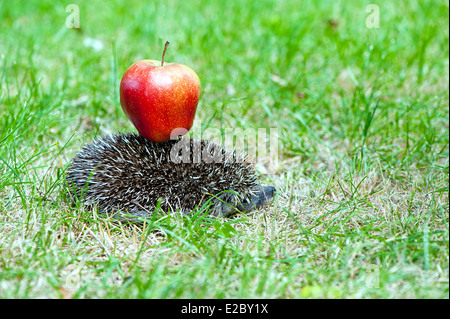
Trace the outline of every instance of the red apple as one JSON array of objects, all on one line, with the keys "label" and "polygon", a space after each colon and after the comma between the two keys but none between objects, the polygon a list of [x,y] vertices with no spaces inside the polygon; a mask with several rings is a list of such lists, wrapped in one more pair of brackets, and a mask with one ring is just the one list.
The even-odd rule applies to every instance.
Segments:
[{"label": "red apple", "polygon": [[120,86],[120,102],[123,110],[128,118],[144,138],[156,142],[163,142],[169,140],[173,129],[183,128],[185,134],[192,127],[201,90],[201,84],[198,76],[192,69],[185,65],[176,63],[164,63],[164,56],[169,42],[166,43],[161,61],[151,60],[145,60],[137,62],[130,66],[123,75]]}]

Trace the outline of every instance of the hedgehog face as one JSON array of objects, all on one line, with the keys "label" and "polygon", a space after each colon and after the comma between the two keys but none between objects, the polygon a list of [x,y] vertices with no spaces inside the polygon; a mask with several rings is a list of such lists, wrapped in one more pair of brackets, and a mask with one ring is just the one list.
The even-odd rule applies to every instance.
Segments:
[{"label": "hedgehog face", "polygon": [[238,211],[246,213],[260,208],[267,203],[273,198],[276,191],[275,187],[269,186],[261,186],[258,184],[253,190],[252,194],[242,199],[236,197],[236,195],[228,193],[221,197],[221,202],[218,206],[218,212],[221,216],[226,217],[234,214]]}]

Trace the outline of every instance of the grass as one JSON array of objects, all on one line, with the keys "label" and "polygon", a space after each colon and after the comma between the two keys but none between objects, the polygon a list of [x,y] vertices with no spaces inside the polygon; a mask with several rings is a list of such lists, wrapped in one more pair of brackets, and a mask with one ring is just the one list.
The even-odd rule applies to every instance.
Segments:
[{"label": "grass", "polygon": [[[381,28],[366,28],[368,1],[357,2],[331,1],[192,1],[125,1],[78,1],[81,29],[66,29],[66,3],[50,1],[6,1],[0,7],[0,298],[449,298],[449,208],[448,204],[449,142],[449,62],[448,1],[378,1]],[[211,128],[278,128],[279,161],[273,172],[261,176],[261,183],[275,186],[279,192],[272,205],[250,216],[213,220],[199,216],[175,218],[169,216],[140,226],[112,223],[81,207],[70,206],[64,186],[64,171],[81,146],[100,135],[135,130],[120,108],[117,86],[126,67],[143,58],[159,59],[165,40],[171,41],[165,61],[176,61],[193,67],[202,81],[202,94],[193,131],[200,130],[199,121]],[[256,166],[263,172],[264,160]]]}]

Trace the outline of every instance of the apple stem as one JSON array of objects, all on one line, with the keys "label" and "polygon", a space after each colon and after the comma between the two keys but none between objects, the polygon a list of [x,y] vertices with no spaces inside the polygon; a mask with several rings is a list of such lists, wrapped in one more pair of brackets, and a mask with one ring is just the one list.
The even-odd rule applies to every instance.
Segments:
[{"label": "apple stem", "polygon": [[167,48],[169,45],[170,44],[169,41],[166,41],[164,48],[164,50],[162,55],[161,66],[163,66],[164,62],[164,58],[166,50],[167,50]]}]

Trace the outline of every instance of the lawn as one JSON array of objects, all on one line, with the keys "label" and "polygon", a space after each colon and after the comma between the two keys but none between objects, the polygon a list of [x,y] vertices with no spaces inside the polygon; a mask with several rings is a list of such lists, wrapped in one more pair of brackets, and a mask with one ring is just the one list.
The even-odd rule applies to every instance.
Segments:
[{"label": "lawn", "polygon": [[[49,0],[1,1],[0,12],[0,298],[449,298],[449,1],[248,1],[76,1],[81,28],[67,28],[71,21],[66,2]],[[96,137],[113,133],[137,131],[122,112],[119,100],[119,82],[128,66],[141,59],[160,59],[165,40],[171,41],[164,60],[186,64],[195,70],[203,83],[193,134],[206,128],[261,129],[275,128],[278,133],[278,161],[260,156],[256,165],[262,184],[275,186],[278,194],[270,205],[254,213],[231,218],[169,217],[133,225],[116,223],[69,201],[64,181],[66,169],[81,147]],[[379,27],[372,28],[376,12],[367,9],[372,2],[379,11]]]}]

